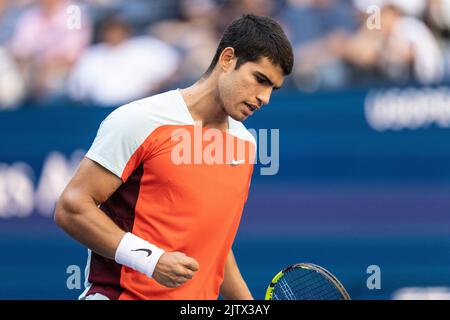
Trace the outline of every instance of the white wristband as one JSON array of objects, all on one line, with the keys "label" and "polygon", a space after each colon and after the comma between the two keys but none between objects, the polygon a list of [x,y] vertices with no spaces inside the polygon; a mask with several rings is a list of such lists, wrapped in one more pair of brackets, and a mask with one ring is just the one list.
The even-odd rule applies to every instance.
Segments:
[{"label": "white wristband", "polygon": [[115,261],[120,264],[124,265],[147,275],[148,277],[152,277],[154,270],[159,259],[165,251],[133,234],[128,232],[123,237],[120,242],[115,254]]}]

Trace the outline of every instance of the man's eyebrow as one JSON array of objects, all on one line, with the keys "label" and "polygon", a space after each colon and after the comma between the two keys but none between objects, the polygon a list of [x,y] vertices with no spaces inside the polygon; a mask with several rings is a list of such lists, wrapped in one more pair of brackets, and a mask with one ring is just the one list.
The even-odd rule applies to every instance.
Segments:
[{"label": "man's eyebrow", "polygon": [[255,75],[256,75],[264,79],[268,84],[274,88],[274,90],[276,90],[280,89],[280,87],[274,86],[273,82],[264,74],[258,71],[255,71]]}]

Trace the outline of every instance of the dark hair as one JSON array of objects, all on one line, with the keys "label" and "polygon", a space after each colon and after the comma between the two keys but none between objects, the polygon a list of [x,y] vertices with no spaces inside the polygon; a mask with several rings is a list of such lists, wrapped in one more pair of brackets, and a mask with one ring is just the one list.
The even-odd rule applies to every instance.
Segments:
[{"label": "dark hair", "polygon": [[293,66],[293,51],[290,43],[281,27],[277,22],[270,18],[246,14],[232,22],[225,30],[220,41],[214,57],[210,65],[204,75],[207,76],[213,71],[223,50],[227,47],[233,47],[237,60],[236,69],[246,62],[253,62],[257,61],[262,57],[267,57],[273,64],[278,65],[282,68],[284,75],[290,74]]}]

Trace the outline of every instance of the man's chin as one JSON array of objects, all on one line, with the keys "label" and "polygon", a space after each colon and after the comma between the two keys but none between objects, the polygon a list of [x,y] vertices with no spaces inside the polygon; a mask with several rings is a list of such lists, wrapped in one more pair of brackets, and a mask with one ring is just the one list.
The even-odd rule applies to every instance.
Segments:
[{"label": "man's chin", "polygon": [[244,113],[240,112],[239,114],[230,114],[230,117],[237,121],[242,122],[246,120],[249,116]]}]

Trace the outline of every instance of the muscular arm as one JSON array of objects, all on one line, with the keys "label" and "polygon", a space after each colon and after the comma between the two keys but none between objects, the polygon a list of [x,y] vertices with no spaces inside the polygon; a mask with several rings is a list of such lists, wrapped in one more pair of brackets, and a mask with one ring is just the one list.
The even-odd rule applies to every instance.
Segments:
[{"label": "muscular arm", "polygon": [[220,291],[220,293],[224,299],[229,300],[254,300],[239,270],[232,250],[231,249],[226,262],[225,268],[224,279]]},{"label": "muscular arm", "polygon": [[[75,239],[97,253],[114,261],[120,243],[126,232],[120,228],[97,206],[106,201],[122,183],[121,179],[88,158],[84,158],[81,163],[79,168],[57,202],[55,213],[55,222],[70,235]],[[153,273],[152,277],[161,284],[168,287],[176,287],[191,279],[199,267],[196,260],[180,252],[165,252],[159,259]],[[147,269],[139,271],[146,273]]]},{"label": "muscular arm", "polygon": [[98,208],[98,205],[104,202],[119,188],[122,183],[121,179],[88,158],[84,158],[73,178],[64,190],[57,203],[55,213],[55,222],[70,235],[75,239],[97,253],[101,255],[114,260],[115,252],[125,232],[118,227],[103,211]]}]

